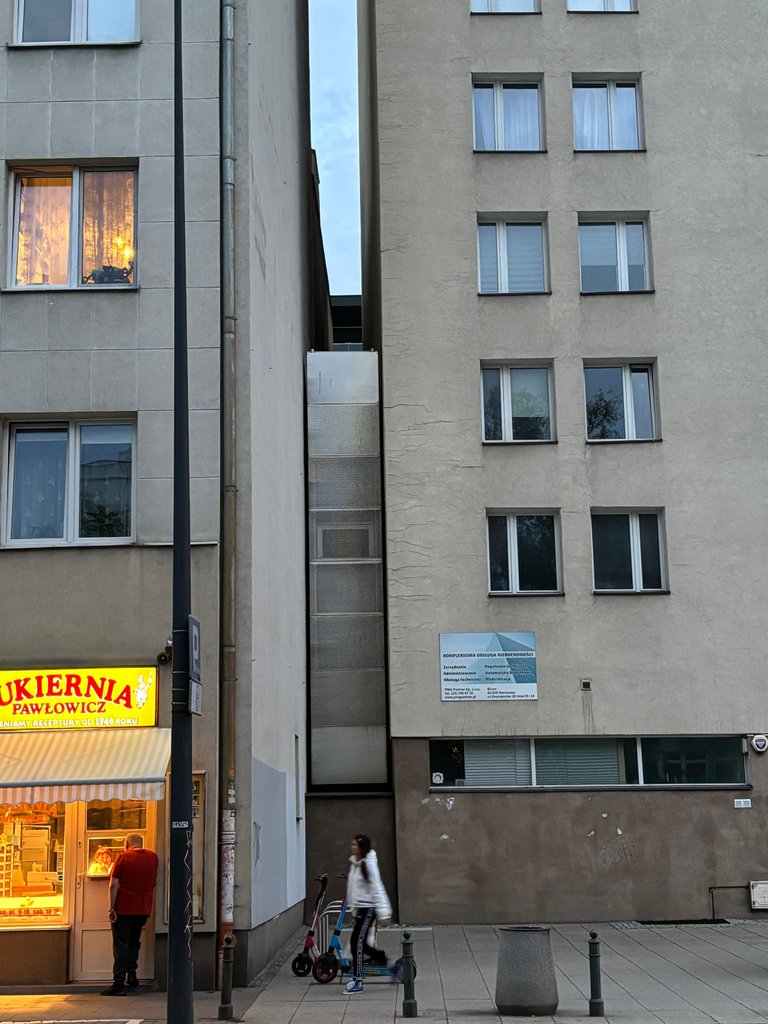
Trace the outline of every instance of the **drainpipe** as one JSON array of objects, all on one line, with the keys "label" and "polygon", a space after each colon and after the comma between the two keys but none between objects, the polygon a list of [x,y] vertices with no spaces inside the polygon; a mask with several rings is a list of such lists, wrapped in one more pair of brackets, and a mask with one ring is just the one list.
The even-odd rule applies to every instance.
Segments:
[{"label": "drainpipe", "polygon": [[234,28],[235,0],[220,0],[221,32],[220,50],[221,214],[221,335],[220,339],[221,411],[220,631],[219,696],[219,831],[218,938],[217,975],[220,988],[223,951],[234,939],[234,900],[236,827],[235,708],[237,669],[235,617],[235,562],[237,527],[236,426],[236,400],[235,234]]}]

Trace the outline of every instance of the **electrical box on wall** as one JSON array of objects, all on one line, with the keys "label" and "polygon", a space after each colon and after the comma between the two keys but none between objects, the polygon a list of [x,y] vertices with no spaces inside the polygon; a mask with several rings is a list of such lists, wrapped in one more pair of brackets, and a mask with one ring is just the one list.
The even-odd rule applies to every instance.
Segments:
[{"label": "electrical box on wall", "polygon": [[758,881],[750,881],[749,885],[750,887],[751,909],[755,910],[768,910],[768,880],[762,880]]}]

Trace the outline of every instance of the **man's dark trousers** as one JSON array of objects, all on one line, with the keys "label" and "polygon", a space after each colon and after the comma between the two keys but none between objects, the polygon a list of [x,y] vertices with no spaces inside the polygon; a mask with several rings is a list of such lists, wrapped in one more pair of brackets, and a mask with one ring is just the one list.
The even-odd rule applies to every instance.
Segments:
[{"label": "man's dark trousers", "polygon": [[112,924],[113,952],[113,980],[116,985],[125,985],[126,979],[131,980],[136,976],[140,946],[140,939],[142,930],[149,915],[125,915],[119,914]]}]

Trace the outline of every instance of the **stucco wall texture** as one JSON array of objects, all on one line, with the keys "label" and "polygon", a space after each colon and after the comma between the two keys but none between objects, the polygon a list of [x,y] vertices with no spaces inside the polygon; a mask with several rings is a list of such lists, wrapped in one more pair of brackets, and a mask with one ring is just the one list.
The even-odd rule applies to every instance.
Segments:
[{"label": "stucco wall texture", "polygon": [[[766,760],[749,755],[751,790],[429,792],[428,737],[740,736],[768,729],[764,696],[768,476],[763,442],[766,298],[763,248],[768,231],[767,106],[754,98],[764,93],[765,4],[710,0],[639,0],[634,14],[568,13],[566,0],[542,0],[540,15],[470,15],[469,0],[360,1],[361,40],[374,39],[363,115],[373,136],[363,160],[378,160],[366,224],[365,273],[376,280],[368,318],[380,311],[386,502],[390,693],[401,919],[431,922],[640,919],[710,916],[710,886],[741,886],[764,874]],[[534,630],[538,657],[538,700],[441,702],[439,633]],[[561,521],[562,595],[488,597],[487,511],[553,509]],[[666,542],[669,593],[617,595],[593,592],[591,510],[661,510]],[[507,360],[547,364],[553,377],[553,444],[482,444],[481,366]],[[583,368],[589,361],[653,365],[660,436],[649,443],[587,444]],[[643,294],[580,294],[579,216],[640,218],[648,224],[651,289]],[[534,295],[478,295],[477,219],[513,220],[538,215],[546,227],[547,292]],[[646,148],[635,152],[573,152],[572,76],[598,81],[630,76],[639,81]],[[472,78],[541,82],[544,153],[473,152]],[[745,890],[720,890],[714,899],[717,915],[748,913]],[[742,794],[753,801],[749,811],[733,807]]]},{"label": "stucco wall texture", "polygon": [[[628,791],[430,792],[427,742],[401,739],[394,743],[397,845],[400,919],[407,922],[448,923],[706,919],[712,917],[750,917],[750,911],[749,882],[768,877],[764,838],[766,830],[768,757],[754,754],[748,758],[753,790],[657,791],[638,789]],[[752,808],[734,808],[734,798],[751,798]]]},{"label": "stucco wall texture", "polygon": [[[564,0],[543,0],[541,16],[469,16],[467,0],[424,3],[384,0],[376,6],[381,248],[367,256],[380,264],[392,736],[487,735],[701,734],[761,731],[766,725],[763,691],[766,534],[763,515],[768,495],[765,446],[756,442],[763,421],[765,281],[762,253],[768,226],[764,141],[768,132],[768,109],[751,99],[763,90],[761,42],[768,30],[768,12],[761,4],[703,0],[640,0],[638,14],[569,14]],[[537,702],[444,704],[439,697],[438,633],[521,629],[536,631],[540,684]],[[562,531],[563,597],[488,597],[486,509],[558,510]],[[663,509],[670,594],[616,596],[593,594],[590,508]],[[550,363],[554,382],[555,445],[490,446],[482,444],[480,374],[482,360],[538,360]],[[649,361],[655,366],[661,440],[643,444],[586,444],[583,373],[584,360]],[[645,294],[579,295],[578,214],[647,215],[654,290]],[[476,241],[477,216],[541,213],[547,224],[550,294],[478,296]],[[543,83],[546,153],[473,153],[472,74],[539,76]],[[640,76],[647,150],[642,152],[573,153],[571,75]],[[579,678],[592,678],[592,698],[583,701]]]}]

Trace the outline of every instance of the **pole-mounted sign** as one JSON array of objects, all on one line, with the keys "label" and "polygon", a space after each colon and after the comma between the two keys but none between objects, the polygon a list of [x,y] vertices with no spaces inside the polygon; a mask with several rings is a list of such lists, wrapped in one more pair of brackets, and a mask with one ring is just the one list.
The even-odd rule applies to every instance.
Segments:
[{"label": "pole-mounted sign", "polygon": [[189,615],[189,654],[190,676],[189,710],[191,714],[202,715],[201,649],[201,630],[200,621]]}]

